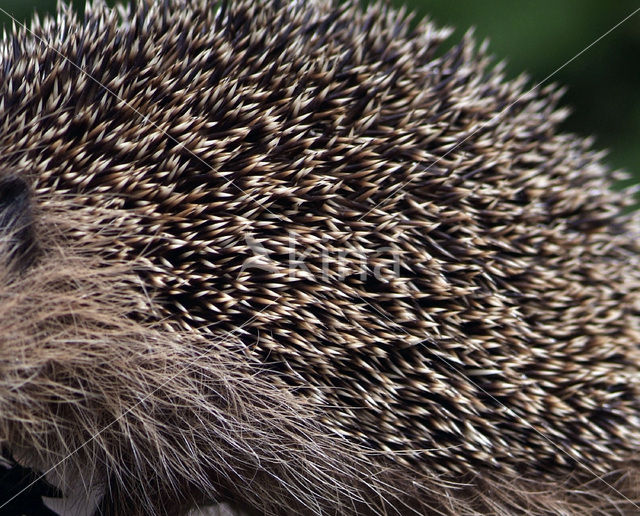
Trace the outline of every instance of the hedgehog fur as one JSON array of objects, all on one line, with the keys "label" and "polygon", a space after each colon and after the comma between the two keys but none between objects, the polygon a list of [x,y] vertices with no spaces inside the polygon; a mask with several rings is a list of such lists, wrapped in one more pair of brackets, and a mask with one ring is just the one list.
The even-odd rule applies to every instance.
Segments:
[{"label": "hedgehog fur", "polygon": [[525,77],[510,81],[469,35],[448,50],[437,50],[450,33],[379,2],[363,9],[356,2],[237,0],[140,0],[132,7],[111,8],[96,0],[80,18],[68,7],[2,39],[0,54],[0,442],[22,466],[57,474],[63,490],[75,483],[103,493],[98,514],[182,514],[197,505],[221,501],[253,514],[629,514],[638,510],[637,450],[640,443],[638,220],[628,213],[632,195],[611,190],[612,176],[589,141],[556,129],[565,116],[556,87],[528,89]]}]

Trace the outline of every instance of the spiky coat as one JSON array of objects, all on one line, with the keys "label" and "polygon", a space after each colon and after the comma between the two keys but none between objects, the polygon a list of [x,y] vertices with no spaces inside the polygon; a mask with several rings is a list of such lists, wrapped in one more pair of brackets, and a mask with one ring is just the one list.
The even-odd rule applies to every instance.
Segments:
[{"label": "spiky coat", "polygon": [[509,82],[469,37],[440,56],[435,52],[447,33],[424,21],[412,30],[404,14],[380,4],[367,8],[319,0],[297,2],[146,0],[117,12],[95,2],[81,20],[69,9],[4,39],[0,48],[0,202],[3,242],[0,299],[0,439],[20,462],[43,471],[55,466],[63,479],[105,486],[105,514],[175,514],[195,503],[221,499],[266,514],[403,514],[622,513],[635,510],[634,458],[640,439],[638,388],[638,228],[622,211],[631,197],[610,191],[610,175],[588,141],[555,131],[566,112],[555,107],[559,95],[553,88],[528,90],[524,79]]}]

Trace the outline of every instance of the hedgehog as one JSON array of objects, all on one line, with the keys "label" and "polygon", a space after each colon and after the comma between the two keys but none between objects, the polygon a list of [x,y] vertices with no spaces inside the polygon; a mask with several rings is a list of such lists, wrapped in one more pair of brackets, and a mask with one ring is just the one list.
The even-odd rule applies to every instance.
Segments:
[{"label": "hedgehog", "polygon": [[[283,515],[449,514],[464,515],[630,514],[639,510],[637,453],[640,443],[640,240],[632,193],[612,188],[620,173],[609,170],[591,141],[558,128],[567,115],[558,86],[529,87],[526,76],[511,80],[469,33],[449,48],[442,47],[450,32],[379,1],[365,8],[355,1],[143,0],[116,9],[94,0],[81,18],[68,6],[3,38],[0,49],[0,443],[10,471],[24,467],[37,476],[36,495],[68,493],[78,488],[97,497],[96,515],[179,515],[209,504],[224,504],[244,514]],[[24,491],[23,482],[1,504],[6,512]]]}]

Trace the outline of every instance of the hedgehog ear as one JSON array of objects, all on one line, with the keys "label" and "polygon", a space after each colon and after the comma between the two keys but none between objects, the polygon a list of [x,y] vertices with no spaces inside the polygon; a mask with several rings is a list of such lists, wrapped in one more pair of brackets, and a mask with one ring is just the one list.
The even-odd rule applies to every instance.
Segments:
[{"label": "hedgehog ear", "polygon": [[11,266],[21,269],[26,268],[31,262],[36,250],[33,226],[34,220],[31,203],[29,186],[21,177],[9,176],[0,179],[0,260]]}]

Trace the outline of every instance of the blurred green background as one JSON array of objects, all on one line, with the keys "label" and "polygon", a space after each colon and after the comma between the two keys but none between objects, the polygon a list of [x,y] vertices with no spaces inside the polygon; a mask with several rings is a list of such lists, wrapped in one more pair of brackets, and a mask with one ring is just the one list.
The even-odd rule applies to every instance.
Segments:
[{"label": "blurred green background", "polygon": [[[513,77],[524,71],[528,72],[535,83],[542,80],[640,7],[639,0],[617,0],[611,3],[600,0],[496,0],[485,2],[478,0],[392,0],[395,5],[406,4],[421,16],[428,16],[439,24],[458,28],[450,42],[456,41],[469,27],[475,26],[478,41],[489,37],[491,52],[499,59],[507,59],[509,75]],[[569,86],[564,103],[573,109],[573,114],[565,124],[565,129],[585,135],[595,135],[597,147],[610,149],[608,162],[615,167],[624,169],[634,174],[636,182],[640,182],[640,61],[640,11],[633,16],[554,75],[550,81]],[[0,0],[0,6],[21,21],[29,20],[36,9],[40,13],[55,11],[56,0]],[[10,28],[10,19],[0,14],[0,22]],[[85,4],[83,0],[74,2],[80,8]]]}]

